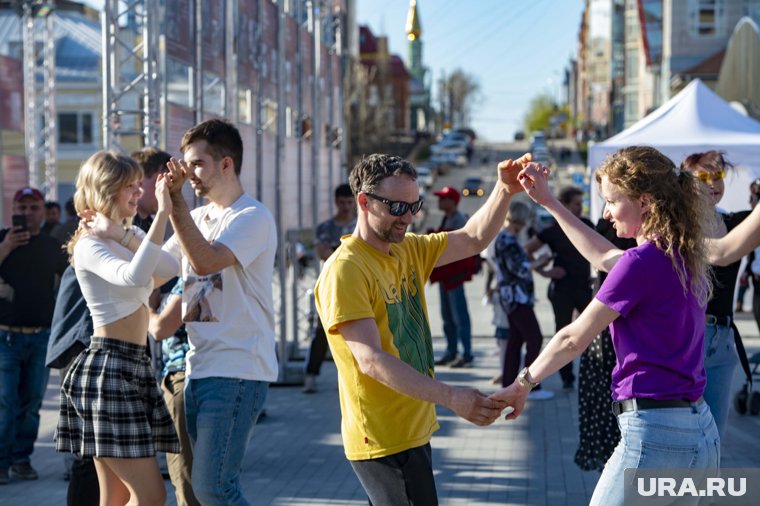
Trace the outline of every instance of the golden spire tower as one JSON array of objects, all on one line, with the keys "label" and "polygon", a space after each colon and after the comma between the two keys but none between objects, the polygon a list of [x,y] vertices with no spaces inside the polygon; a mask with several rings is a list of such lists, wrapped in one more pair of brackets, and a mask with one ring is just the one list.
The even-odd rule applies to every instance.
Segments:
[{"label": "golden spire tower", "polygon": [[416,0],[410,0],[410,6],[407,18],[406,27],[406,31],[409,41],[413,41],[419,39],[421,32],[421,26],[419,21],[419,17],[417,13],[417,4]]},{"label": "golden spire tower", "polygon": [[410,5],[405,28],[408,40],[407,66],[412,76],[421,81],[424,79],[424,70],[422,60],[422,50],[421,29],[420,19],[417,10],[417,0],[410,0]]}]

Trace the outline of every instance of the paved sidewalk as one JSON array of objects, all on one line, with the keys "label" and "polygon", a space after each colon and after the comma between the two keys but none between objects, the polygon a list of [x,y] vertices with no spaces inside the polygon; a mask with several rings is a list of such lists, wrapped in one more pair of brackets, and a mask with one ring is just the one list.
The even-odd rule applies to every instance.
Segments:
[{"label": "paved sidewalk", "polygon": [[[446,408],[438,409],[441,427],[432,440],[434,464],[439,495],[442,505],[587,505],[599,473],[580,471],[573,462],[577,441],[577,394],[562,392],[559,377],[555,375],[544,382],[547,388],[558,393],[554,400],[532,402],[519,420],[511,422],[499,421],[487,428],[476,427],[458,418]],[[255,505],[367,505],[365,496],[342,452],[336,372],[332,362],[326,362],[318,383],[319,391],[312,395],[302,394],[299,387],[271,387],[265,415],[257,427],[244,464],[242,479],[246,498]],[[32,461],[41,478],[33,482],[13,482],[0,488],[0,506],[29,506],[65,504],[66,483],[63,479],[63,457],[53,451],[52,436],[57,414],[58,374],[53,372],[42,412],[42,426]],[[495,390],[488,380],[497,372],[496,348],[492,333],[490,308],[480,306],[483,278],[478,277],[466,286],[474,328],[475,367],[471,369],[438,368],[437,376],[447,382],[478,387],[485,392]],[[724,467],[760,467],[760,417],[732,413],[729,420],[729,432],[723,445]],[[537,277],[537,312],[544,336],[550,336],[554,326],[551,309],[545,296],[545,282]],[[738,322],[751,352],[760,350],[760,341],[754,321],[743,314]],[[442,336],[436,287],[428,287],[428,298],[433,335]],[[173,490],[167,480],[168,504],[175,505]],[[443,352],[443,338],[435,337],[436,354]],[[737,372],[734,392],[744,383]]]}]

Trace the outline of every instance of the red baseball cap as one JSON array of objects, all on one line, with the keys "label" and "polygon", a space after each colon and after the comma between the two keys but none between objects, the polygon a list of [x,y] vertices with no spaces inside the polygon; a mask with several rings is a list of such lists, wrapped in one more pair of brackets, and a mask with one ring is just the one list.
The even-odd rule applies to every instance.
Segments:
[{"label": "red baseball cap", "polygon": [[454,200],[454,202],[458,204],[461,197],[459,192],[454,188],[450,186],[445,186],[440,190],[434,193],[434,195],[443,198],[448,198]]},{"label": "red baseball cap", "polygon": [[44,195],[37,189],[30,187],[24,187],[16,192],[13,199],[13,202],[17,202],[26,197],[31,197],[37,200],[45,201]]}]

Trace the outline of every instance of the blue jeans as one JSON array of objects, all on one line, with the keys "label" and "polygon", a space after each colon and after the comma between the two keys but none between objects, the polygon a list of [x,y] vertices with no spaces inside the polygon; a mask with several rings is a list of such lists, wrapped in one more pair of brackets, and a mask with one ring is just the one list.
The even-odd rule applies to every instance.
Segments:
[{"label": "blue jeans", "polygon": [[704,469],[704,474],[718,470],[720,457],[720,438],[708,405],[703,401],[696,407],[652,409],[625,412],[618,416],[618,422],[621,432],[621,440],[605,466],[589,505],[605,506],[624,505],[624,469],[629,468],[677,468]]},{"label": "blue jeans", "polygon": [[713,415],[719,433],[723,438],[732,396],[731,388],[735,370],[739,361],[732,327],[707,324],[705,328],[705,358],[704,365],[706,373],[706,384],[704,392],[704,397]]},{"label": "blue jeans", "polygon": [[248,505],[242,494],[239,480],[242,463],[254,426],[266,399],[269,383],[265,382],[232,378],[213,377],[197,379],[187,379],[185,383],[185,412],[188,433],[193,449],[192,487],[197,499],[204,505]]},{"label": "blue jeans", "polygon": [[29,462],[37,436],[40,420],[40,411],[50,372],[45,366],[45,360],[50,330],[45,329],[35,334],[24,334],[4,331],[0,331],[0,467],[7,467],[11,464]]},{"label": "blue jeans", "polygon": [[468,358],[472,357],[471,346],[471,324],[463,285],[447,291],[439,281],[441,302],[441,310],[444,334],[447,341],[447,355],[454,356],[457,354],[457,342],[462,343],[464,357]]}]

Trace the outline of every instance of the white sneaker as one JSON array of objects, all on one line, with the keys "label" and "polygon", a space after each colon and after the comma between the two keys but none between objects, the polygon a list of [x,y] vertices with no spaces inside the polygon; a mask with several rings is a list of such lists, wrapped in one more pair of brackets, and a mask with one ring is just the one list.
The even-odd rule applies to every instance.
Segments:
[{"label": "white sneaker", "polygon": [[528,400],[549,400],[554,398],[555,396],[554,392],[542,389],[538,390],[535,390],[529,393]]}]

